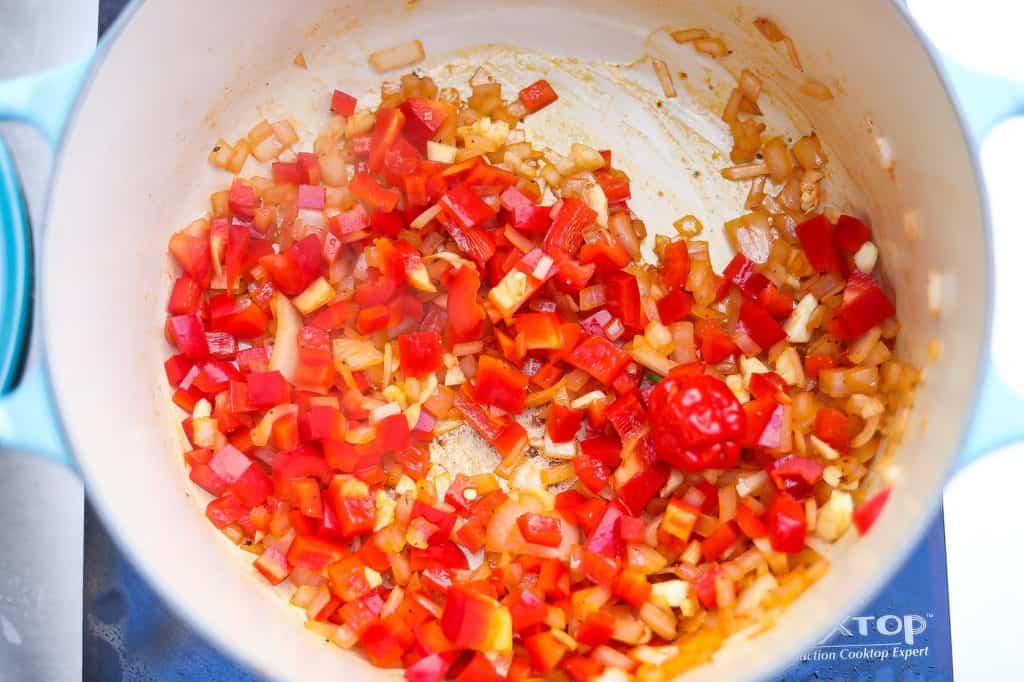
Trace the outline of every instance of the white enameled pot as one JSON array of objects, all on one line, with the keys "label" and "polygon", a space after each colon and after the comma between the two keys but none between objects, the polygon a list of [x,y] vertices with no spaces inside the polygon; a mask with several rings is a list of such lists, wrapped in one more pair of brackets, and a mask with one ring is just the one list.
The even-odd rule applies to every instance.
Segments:
[{"label": "white enameled pot", "polygon": [[[710,234],[717,267],[729,257],[721,222],[739,212],[746,189],[723,181],[717,172],[727,156],[727,130],[717,118],[732,79],[724,68],[752,67],[765,81],[766,112],[772,125],[791,134],[817,130],[830,155],[829,202],[870,219],[881,249],[883,273],[895,295],[902,329],[900,353],[927,369],[893,473],[894,493],[874,529],[865,538],[845,537],[837,546],[832,568],[763,635],[732,642],[687,680],[755,680],[773,675],[882,585],[914,545],[934,512],[943,484],[961,453],[975,454],[1012,438],[1020,427],[1007,418],[1016,398],[987,368],[990,293],[987,219],[970,145],[929,50],[899,5],[886,1],[755,0],[535,1],[403,0],[282,2],[147,0],[128,9],[90,63],[0,86],[0,114],[33,122],[55,143],[57,159],[35,287],[46,366],[29,374],[0,407],[0,443],[71,457],[108,529],[160,594],[201,632],[253,670],[274,678],[370,680],[387,674],[305,631],[297,614],[256,576],[247,556],[211,528],[182,465],[180,419],[162,376],[164,306],[173,271],[165,249],[168,236],[205,210],[210,192],[225,185],[228,177],[205,161],[216,138],[237,139],[260,118],[291,115],[307,136],[324,121],[331,90],[339,86],[369,103],[381,77],[368,69],[366,53],[419,37],[427,51],[423,68],[441,82],[464,86],[475,64],[486,61],[502,80],[518,88],[545,73],[562,95],[559,105],[530,120],[531,134],[557,148],[579,138],[613,150],[634,180],[634,208],[653,228],[664,231],[682,214],[695,213]],[[5,275],[1,377],[7,389],[23,354],[31,265],[9,175],[2,174]],[[665,29],[694,26],[722,36],[735,54],[718,64],[668,40]],[[797,72],[750,24],[758,15],[773,18],[795,39],[806,73]],[[657,108],[660,90],[648,63],[630,64],[647,52],[674,66],[680,96]],[[800,94],[799,87],[811,75],[830,85],[837,98],[824,103]],[[878,139],[892,150],[891,170],[879,162]],[[925,348],[932,339],[942,343],[940,359],[928,359]],[[291,60],[301,50],[311,68],[299,70]],[[907,221],[917,224],[921,238],[908,237]],[[972,438],[965,435],[980,402]]]}]

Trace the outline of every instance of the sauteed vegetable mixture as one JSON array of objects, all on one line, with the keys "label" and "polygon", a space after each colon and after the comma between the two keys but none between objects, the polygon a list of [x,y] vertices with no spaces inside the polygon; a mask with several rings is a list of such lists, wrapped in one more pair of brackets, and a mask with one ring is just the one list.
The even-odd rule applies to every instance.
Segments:
[{"label": "sauteed vegetable mixture", "polygon": [[[253,565],[271,584],[289,583],[291,603],[305,611],[308,628],[341,647],[357,647],[378,667],[405,667],[407,680],[515,680],[557,674],[575,680],[667,677],[706,659],[730,632],[767,621],[826,569],[828,548],[853,522],[864,533],[882,508],[889,489],[866,490],[868,465],[904,420],[918,372],[894,358],[895,309],[876,276],[878,252],[866,222],[825,206],[821,185],[827,157],[814,133],[793,141],[765,136],[759,113],[760,80],[745,71],[723,115],[736,141],[725,178],[750,183],[749,198],[725,229],[737,252],[722,273],[713,271],[698,219],[689,215],[655,235],[630,208],[630,178],[617,168],[615,153],[568,141],[561,151],[534,147],[519,126],[523,118],[558,103],[558,95],[544,79],[511,93],[482,69],[473,78],[470,97],[413,74],[382,86],[380,105],[371,111],[343,91],[334,91],[326,124],[307,151],[289,121],[261,122],[234,144],[219,140],[209,160],[235,175],[229,187],[212,195],[209,214],[171,236],[169,251],[180,268],[167,305],[166,338],[175,349],[164,365],[191,449],[185,455],[191,481],[210,494],[208,520],[253,557]],[[493,471],[452,472],[431,461],[431,447],[471,427],[501,459]],[[643,241],[653,244],[654,263],[641,259]],[[260,174],[239,176],[250,157]]]}]

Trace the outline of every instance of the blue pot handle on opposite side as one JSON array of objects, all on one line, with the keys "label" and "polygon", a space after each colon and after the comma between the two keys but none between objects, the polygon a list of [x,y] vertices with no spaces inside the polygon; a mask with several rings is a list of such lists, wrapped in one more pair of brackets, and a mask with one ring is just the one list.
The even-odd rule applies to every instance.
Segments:
[{"label": "blue pot handle on opposite side", "polygon": [[[958,468],[963,468],[983,455],[1015,442],[1024,441],[1024,397],[1015,391],[1000,375],[991,348],[986,349],[980,390],[972,423],[958,463]],[[995,126],[1006,119],[1024,114],[1024,85],[1007,81],[973,71],[947,58],[942,58],[942,65],[948,82],[952,85],[975,149],[979,152],[983,140]],[[993,297],[1008,296],[1011,292],[993,290]],[[994,281],[993,273],[989,273],[990,281]]]},{"label": "blue pot handle on opposite side", "polygon": [[[6,147],[0,139],[0,263],[3,267],[0,277],[0,446],[6,449],[32,452],[66,465],[70,465],[70,457],[62,438],[59,423],[53,411],[49,385],[43,362],[26,372],[24,366],[30,343],[33,303],[35,296],[35,266],[31,227],[16,170]],[[0,120],[25,123],[35,128],[50,145],[51,150],[56,150],[68,115],[88,66],[88,59],[53,70],[0,83]]]}]

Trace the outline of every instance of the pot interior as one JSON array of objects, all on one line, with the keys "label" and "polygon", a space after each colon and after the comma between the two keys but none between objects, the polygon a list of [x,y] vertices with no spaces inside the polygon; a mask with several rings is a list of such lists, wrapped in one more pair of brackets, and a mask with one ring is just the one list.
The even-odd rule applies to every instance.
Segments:
[{"label": "pot interior", "polygon": [[[903,356],[928,369],[891,474],[896,490],[873,532],[861,540],[848,536],[836,546],[832,569],[759,638],[734,640],[690,680],[741,679],[777,672],[875,590],[911,548],[931,511],[969,414],[987,304],[985,234],[972,163],[947,95],[923,47],[900,10],[885,0],[855,3],[646,1],[640,2],[475,3],[462,0],[356,3],[313,0],[301,6],[269,2],[184,3],[153,0],[137,6],[99,60],[68,129],[53,190],[44,252],[43,313],[54,388],[68,437],[97,508],[120,543],[163,596],[205,634],[258,671],[275,677],[371,679],[386,674],[302,630],[299,614],[272,593],[249,565],[252,559],[213,530],[201,513],[206,494],[190,485],[180,456],[184,441],[162,372],[164,303],[174,273],[164,247],[170,234],[201,215],[230,178],[205,160],[216,138],[237,139],[262,118],[290,117],[307,141],[326,119],[331,90],[338,86],[372,105],[382,78],[367,66],[367,53],[418,37],[427,49],[422,69],[440,84],[465,88],[476,66],[485,65],[509,89],[548,77],[562,98],[525,125],[532,138],[564,151],[574,140],[614,151],[618,165],[633,178],[633,208],[654,232],[673,234],[672,222],[689,213],[700,218],[718,271],[732,255],[721,225],[741,213],[748,186],[720,178],[732,142],[719,114],[741,68],[752,68],[766,85],[761,99],[770,129],[793,138],[817,130],[829,157],[825,203],[869,220],[881,250],[881,267],[900,311]],[[715,62],[671,41],[666,30],[700,26],[723,38],[734,54]],[[795,40],[805,72],[794,70],[782,48],[768,44],[750,22],[761,15],[774,19]],[[666,100],[645,54],[669,63],[680,95]],[[828,84],[837,97],[825,103],[799,93],[809,76]],[[880,162],[878,144],[889,145],[895,162],[888,169]],[[291,63],[300,50],[310,67],[304,71]],[[943,347],[937,361],[925,349],[935,340]],[[929,311],[929,282],[942,293]]]}]

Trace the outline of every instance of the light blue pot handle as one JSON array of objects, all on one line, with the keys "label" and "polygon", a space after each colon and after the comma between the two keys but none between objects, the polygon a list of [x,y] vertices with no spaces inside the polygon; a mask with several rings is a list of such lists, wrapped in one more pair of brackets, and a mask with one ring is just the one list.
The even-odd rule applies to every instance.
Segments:
[{"label": "light blue pot handle", "polygon": [[[1000,375],[990,349],[986,349],[981,388],[972,424],[958,465],[962,468],[983,455],[1004,446],[1024,440],[1024,397],[1012,389]],[[942,63],[948,80],[952,84],[975,149],[979,150],[984,138],[998,123],[1013,116],[1024,115],[1024,86],[970,70],[946,58]],[[1008,296],[1011,292],[994,292],[994,296]],[[990,281],[994,281],[993,274],[989,273]]]},{"label": "light blue pot handle", "polygon": [[[47,375],[42,360],[26,373],[24,365],[30,343],[33,302],[35,298],[35,265],[31,229],[16,170],[5,146],[0,139],[0,263],[4,267],[0,277],[0,447],[11,450],[29,451],[65,464],[70,464],[70,457],[62,438],[59,422],[53,411]],[[0,83],[0,120],[26,123],[37,129],[54,151],[58,148],[64,125],[90,60],[82,60],[57,69]]]}]

